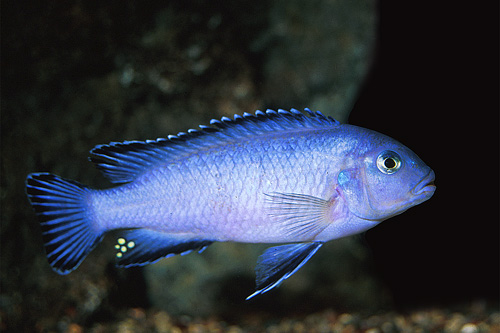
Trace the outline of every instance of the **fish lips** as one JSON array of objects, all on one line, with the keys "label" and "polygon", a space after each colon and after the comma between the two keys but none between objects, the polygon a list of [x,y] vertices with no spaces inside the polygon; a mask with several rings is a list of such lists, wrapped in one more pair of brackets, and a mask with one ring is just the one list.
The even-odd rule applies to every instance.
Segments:
[{"label": "fish lips", "polygon": [[435,175],[434,171],[430,169],[429,173],[420,180],[411,191],[412,194],[419,197],[426,197],[427,199],[431,197],[436,189],[436,186],[434,185]]}]

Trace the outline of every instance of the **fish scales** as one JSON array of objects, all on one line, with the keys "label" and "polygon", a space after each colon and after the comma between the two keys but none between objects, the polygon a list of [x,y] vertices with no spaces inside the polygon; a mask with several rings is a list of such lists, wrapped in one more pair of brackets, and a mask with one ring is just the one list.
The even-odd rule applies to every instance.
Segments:
[{"label": "fish scales", "polygon": [[329,198],[335,187],[325,179],[329,172],[336,173],[332,165],[337,161],[341,161],[345,158],[341,151],[335,155],[332,147],[337,131],[328,129],[309,134],[306,138],[297,138],[291,133],[265,136],[217,146],[197,152],[176,161],[171,161],[147,171],[133,182],[124,186],[108,190],[92,192],[93,209],[98,225],[104,229],[131,228],[147,227],[170,233],[192,234],[220,241],[259,242],[282,242],[312,240],[310,239],[295,239],[283,232],[282,226],[269,219],[265,201],[265,193],[277,192],[290,193],[309,193],[314,196]]},{"label": "fish scales", "polygon": [[256,270],[256,290],[249,298],[272,289],[294,273],[327,241],[361,232],[430,198],[434,192],[434,172],[409,149],[391,138],[367,129],[341,123],[305,108],[305,114],[294,109],[260,112],[211,121],[211,126],[200,126],[201,130],[191,130],[165,139],[117,142],[96,146],[91,152],[91,160],[117,186],[107,189],[93,189],[48,173],[29,174],[27,180],[27,195],[41,222],[48,260],[54,270],[65,275],[77,267],[109,230],[122,230],[115,246],[118,266],[127,267],[149,264],[166,257],[202,250],[215,241],[258,243],[290,243],[269,248],[259,258]]}]

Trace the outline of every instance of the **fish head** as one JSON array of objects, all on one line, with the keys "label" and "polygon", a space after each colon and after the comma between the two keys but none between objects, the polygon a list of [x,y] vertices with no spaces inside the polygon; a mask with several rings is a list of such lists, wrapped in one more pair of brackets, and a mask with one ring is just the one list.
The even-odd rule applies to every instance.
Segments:
[{"label": "fish head", "polygon": [[433,182],[435,178],[433,170],[422,161],[413,151],[392,139],[388,138],[364,151],[363,156],[358,156],[357,161],[351,165],[353,167],[341,171],[338,176],[338,185],[350,212],[356,216],[365,220],[375,221],[379,222],[402,213],[408,209],[425,201],[432,197],[436,188]]}]

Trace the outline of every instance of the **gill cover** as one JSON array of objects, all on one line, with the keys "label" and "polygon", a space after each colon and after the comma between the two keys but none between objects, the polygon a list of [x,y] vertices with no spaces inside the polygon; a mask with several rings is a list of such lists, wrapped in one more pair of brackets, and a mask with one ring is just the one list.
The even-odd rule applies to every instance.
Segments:
[{"label": "gill cover", "polygon": [[338,176],[338,183],[343,192],[345,198],[350,212],[360,218],[368,220],[379,221],[383,220],[393,215],[395,208],[404,197],[405,189],[403,189],[404,185],[399,178],[397,174],[403,166],[403,160],[399,154],[391,150],[385,150],[376,154],[371,154],[364,159],[362,163],[357,164],[355,167],[341,171]]},{"label": "gill cover", "polygon": [[376,219],[371,212],[370,201],[364,185],[364,173],[358,168],[352,168],[341,171],[338,176],[338,184],[341,189],[349,210],[353,214],[360,218],[373,220]]}]

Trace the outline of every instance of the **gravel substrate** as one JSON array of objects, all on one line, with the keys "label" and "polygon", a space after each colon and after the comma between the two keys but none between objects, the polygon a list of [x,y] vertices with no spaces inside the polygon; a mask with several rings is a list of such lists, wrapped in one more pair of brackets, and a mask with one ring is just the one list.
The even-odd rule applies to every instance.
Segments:
[{"label": "gravel substrate", "polygon": [[479,332],[500,332],[500,312],[497,306],[488,306],[483,302],[478,302],[458,308],[435,308],[421,309],[403,313],[391,312],[376,314],[341,313],[330,309],[306,315],[289,318],[266,318],[266,316],[250,315],[245,317],[237,324],[215,318],[197,319],[186,316],[175,318],[163,311],[147,310],[136,308],[125,311],[120,315],[120,319],[110,322],[95,323],[85,327],[62,320],[59,324],[60,331],[73,332],[191,332],[270,332],[274,333],[285,332],[368,332],[372,333],[381,332],[462,332],[466,333]]}]

